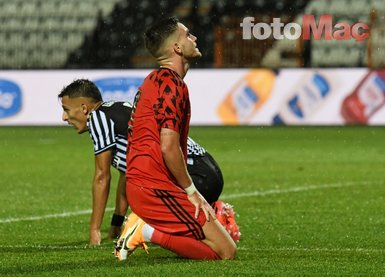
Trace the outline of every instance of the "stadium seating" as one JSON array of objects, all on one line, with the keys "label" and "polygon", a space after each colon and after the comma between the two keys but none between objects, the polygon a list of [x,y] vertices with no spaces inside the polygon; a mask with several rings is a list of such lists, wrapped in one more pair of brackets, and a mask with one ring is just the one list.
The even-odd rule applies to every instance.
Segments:
[{"label": "stadium seating", "polygon": [[[363,42],[357,42],[353,39],[345,41],[339,41],[333,40],[329,41],[321,40],[317,41],[313,39],[307,44],[303,44],[310,49],[302,49],[303,53],[310,52],[309,60],[304,62],[307,66],[320,67],[345,67],[376,66],[385,65],[382,61],[382,58],[380,49],[384,49],[385,41],[381,39],[385,36],[381,35],[381,28],[375,28],[374,24],[371,17],[371,12],[375,10],[382,19],[385,14],[385,0],[366,0],[360,1],[350,0],[324,1],[314,0],[309,2],[303,14],[311,14],[316,16],[317,19],[319,15],[325,14],[329,14],[333,15],[333,22],[345,22],[352,24],[359,22],[364,22],[371,25],[371,34],[372,38]],[[261,65],[266,66],[281,67],[288,64],[302,66],[301,63],[290,62],[290,59],[284,57],[284,52],[290,50],[290,45],[285,40],[281,41],[277,41],[275,46],[266,54]],[[368,64],[368,51],[369,47],[373,48],[372,54],[376,56],[370,60],[376,61],[378,65]],[[290,42],[294,45],[299,45],[300,38],[297,42]],[[369,46],[369,40],[372,40],[372,46]],[[296,47],[292,52],[299,51]],[[298,17],[296,22],[301,24]],[[380,34],[376,35],[377,31]]]},{"label": "stadium seating", "polygon": [[[383,25],[385,10],[385,0],[340,0],[336,1],[326,0],[209,0],[161,0],[157,1],[145,0],[140,1],[130,0],[48,0],[0,0],[0,69],[89,68],[144,68],[154,66],[154,62],[144,48],[142,39],[144,28],[160,17],[170,14],[176,14],[198,38],[198,45],[204,52],[204,57],[195,64],[200,67],[295,67],[312,66],[316,67],[363,66],[380,66],[385,64],[383,51],[385,43]],[[312,14],[316,16],[324,14],[333,14],[333,22],[348,22],[352,24],[359,21],[372,24],[371,38],[365,42],[345,41],[324,41],[280,40],[268,39],[264,41],[253,40],[247,41],[241,39],[242,31],[239,24],[245,16],[252,16],[260,22],[272,23],[272,18],[279,17],[284,22],[294,22],[301,24],[303,14]],[[382,22],[373,23],[373,9],[378,17]]]},{"label": "stadium seating", "polygon": [[181,1],[160,1],[156,2],[145,0],[138,2],[128,0],[118,2],[110,14],[103,18],[99,18],[97,25],[92,34],[88,36],[80,48],[74,51],[70,57],[67,66],[69,68],[85,68],[90,67],[95,68],[120,68],[153,66],[154,62],[143,48],[143,38],[142,40],[144,26],[151,24],[157,18],[163,14],[170,14],[175,7],[179,7],[176,3]]},{"label": "stadium seating", "polygon": [[96,0],[65,0],[67,1],[55,0],[46,1],[40,0],[14,0],[10,1],[6,0],[0,0],[0,20],[1,24],[0,33],[0,49],[2,49],[2,53],[0,61],[0,68],[6,69],[21,68],[62,68],[66,63],[69,53],[80,46],[83,40],[85,35],[93,30],[96,25],[98,13],[106,15],[111,11],[113,7],[119,0],[106,0],[102,1]]}]

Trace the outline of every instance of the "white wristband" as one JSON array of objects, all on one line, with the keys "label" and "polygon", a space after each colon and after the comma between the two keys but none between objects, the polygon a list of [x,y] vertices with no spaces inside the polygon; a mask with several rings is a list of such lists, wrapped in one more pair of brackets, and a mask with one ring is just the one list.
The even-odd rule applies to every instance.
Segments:
[{"label": "white wristband", "polygon": [[195,187],[194,183],[191,183],[191,185],[189,187],[185,188],[185,190],[188,195],[191,195],[197,191],[196,187]]}]

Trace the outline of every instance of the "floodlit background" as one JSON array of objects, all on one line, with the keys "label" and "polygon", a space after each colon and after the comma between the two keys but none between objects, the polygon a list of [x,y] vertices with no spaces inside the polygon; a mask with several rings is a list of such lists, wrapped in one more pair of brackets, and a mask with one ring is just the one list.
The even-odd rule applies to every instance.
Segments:
[{"label": "floodlit background", "polygon": [[[0,21],[2,27],[0,31],[0,46],[1,52],[0,69],[18,69],[141,68],[153,67],[154,63],[142,45],[142,35],[145,28],[159,17],[169,14],[177,15],[197,36],[200,48],[204,51],[204,58],[198,62],[197,66],[206,68],[257,67],[279,68],[284,67],[380,67],[385,65],[384,46],[384,22],[385,2],[381,0],[338,0],[334,1],[308,0],[170,0],[149,1],[117,0],[85,0],[81,1],[71,0],[66,1],[54,0],[15,0],[11,1],[0,0]],[[344,41],[312,41],[303,43],[302,39],[277,41],[270,39],[263,41],[242,41],[240,23],[245,16],[255,17],[255,22],[271,23],[273,18],[279,17],[283,23],[296,22],[300,23],[303,14],[319,15],[332,14],[334,23],[345,22],[352,24],[363,21],[371,26],[371,38],[362,43],[356,43],[352,40]]]},{"label": "floodlit background", "polygon": [[[385,0],[141,0],[0,0],[0,276],[176,276],[327,276],[384,276],[385,232],[384,206],[385,130]],[[143,46],[142,35],[146,27],[157,19],[167,15],[176,15],[196,35],[203,58],[193,63],[185,79],[189,88],[192,108],[190,136],[215,157],[223,172],[225,184],[221,199],[233,205],[242,235],[236,261],[199,262],[180,259],[171,253],[151,244],[149,255],[138,249],[126,263],[117,264],[112,255],[113,242],[106,239],[114,204],[114,197],[110,197],[102,228],[103,244],[95,249],[87,247],[91,200],[91,184],[94,167],[92,144],[88,135],[79,135],[61,121],[62,110],[57,95],[63,87],[77,78],[88,78],[97,84],[106,100],[131,101],[143,79],[156,65]],[[302,25],[303,14],[314,15],[317,21],[321,15],[331,14],[334,24],[365,22],[370,28],[370,36],[361,43],[354,40],[306,40],[242,39],[241,23],[245,17],[253,17],[255,22],[270,24],[277,17],[283,24],[296,23]],[[116,190],[117,172],[113,171],[111,194]]]},{"label": "floodlit background", "polygon": [[[27,1],[19,0],[10,1],[0,0],[0,125],[62,125],[60,108],[55,97],[62,87],[77,78],[87,78],[96,82],[106,100],[131,101],[143,79],[157,65],[143,46],[143,34],[147,26],[164,16],[175,15],[198,37],[198,46],[204,57],[195,62],[185,80],[189,86],[193,111],[191,125],[339,125],[354,124],[385,125],[385,72],[383,68],[385,64],[385,0],[338,0],[334,1],[286,0],[269,1],[261,0],[210,1],[192,0],[179,1],[87,0],[82,1],[36,0]],[[330,31],[332,39],[325,40],[325,34],[319,39],[304,40],[302,35],[296,39],[274,39],[273,35],[263,40],[254,38],[264,32],[260,25],[268,26],[276,19],[283,24],[278,31],[283,34],[284,26],[292,23],[303,26],[303,15],[314,16],[315,22],[313,33],[330,30],[319,22],[323,15],[332,15]],[[354,27],[358,23],[367,24],[369,31],[368,38],[358,41],[353,38]],[[241,25],[245,17],[252,17],[251,39],[244,39]],[[337,39],[342,31],[338,24],[345,24],[345,40]]]}]

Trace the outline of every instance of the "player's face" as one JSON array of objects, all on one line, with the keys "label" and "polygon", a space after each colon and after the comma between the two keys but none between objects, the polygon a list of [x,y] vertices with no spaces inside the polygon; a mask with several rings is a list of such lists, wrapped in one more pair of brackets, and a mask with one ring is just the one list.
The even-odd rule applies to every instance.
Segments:
[{"label": "player's face", "polygon": [[77,131],[80,134],[88,130],[87,125],[88,109],[84,102],[85,101],[84,97],[73,98],[69,98],[67,95],[62,98],[62,106],[63,110],[62,119],[68,123],[68,124],[73,126]]},{"label": "player's face", "polygon": [[193,35],[192,35],[187,27],[180,23],[178,23],[179,33],[179,42],[181,46],[183,55],[187,60],[199,58],[203,55],[201,53],[197,47],[197,42],[196,44],[197,39],[198,38]]}]

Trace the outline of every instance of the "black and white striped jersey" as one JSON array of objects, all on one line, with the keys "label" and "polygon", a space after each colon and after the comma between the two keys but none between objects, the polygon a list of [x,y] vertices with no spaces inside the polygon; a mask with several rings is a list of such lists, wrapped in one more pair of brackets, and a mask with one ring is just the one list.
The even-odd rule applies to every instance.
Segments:
[{"label": "black and white striped jersey", "polygon": [[131,104],[127,102],[105,102],[96,110],[90,113],[87,124],[91,138],[93,142],[95,155],[99,154],[109,149],[113,150],[112,166],[125,173],[126,169],[127,134],[129,117],[130,117],[132,108]]},{"label": "black and white striped jersey", "polygon": [[200,157],[204,157],[206,153],[206,150],[192,139],[193,138],[188,137],[187,144],[187,164],[190,165],[194,165],[194,158]]},{"label": "black and white striped jersey", "polygon": [[187,153],[189,158],[191,158],[195,156],[204,156],[206,152],[206,150],[192,139],[193,138],[188,137],[187,146]]},{"label": "black and white striped jersey", "polygon": [[[131,104],[127,102],[105,102],[96,110],[90,113],[87,124],[90,135],[94,145],[94,151],[95,155],[99,154],[109,149],[113,150],[112,166],[120,171],[125,172],[126,168],[127,135],[128,129],[128,122],[131,114],[132,108]],[[188,163],[193,165],[193,159],[197,157],[203,157],[207,151],[192,139],[188,137],[187,145]]]}]

